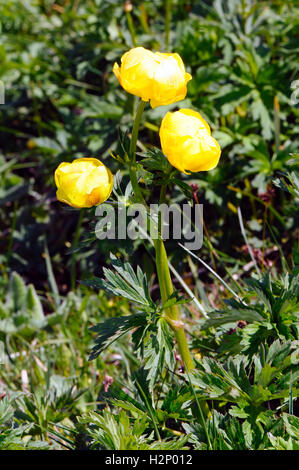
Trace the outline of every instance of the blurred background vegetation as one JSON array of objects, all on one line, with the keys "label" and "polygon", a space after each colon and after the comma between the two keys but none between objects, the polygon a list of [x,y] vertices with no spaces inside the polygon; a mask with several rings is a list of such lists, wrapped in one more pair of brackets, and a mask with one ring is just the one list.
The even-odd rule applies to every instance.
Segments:
[{"label": "blurred background vegetation", "polygon": [[[10,359],[5,366],[0,366],[0,394],[13,393],[7,406],[6,424],[14,413],[34,441],[37,436],[48,446],[50,429],[61,445],[71,448],[81,448],[80,431],[69,443],[54,424],[63,423],[71,428],[76,415],[93,407],[102,388],[109,387],[109,375],[125,374],[137,365],[133,352],[122,343],[91,364],[86,360],[92,337],[88,328],[103,318],[128,313],[132,310],[128,302],[100,292],[96,293],[78,282],[93,275],[100,276],[111,251],[142,265],[148,277],[153,298],[158,294],[151,248],[145,250],[141,241],[119,244],[96,240],[93,235],[94,211],[75,211],[56,202],[53,174],[59,163],[84,156],[100,158],[115,173],[122,167],[109,153],[117,150],[119,133],[131,126],[137,100],[122,89],[112,71],[113,64],[125,51],[137,45],[162,52],[173,51],[180,53],[192,78],[185,101],[152,110],[147,106],[142,125],[141,138],[143,146],[159,145],[158,130],[162,118],[168,110],[189,107],[199,111],[209,123],[222,148],[220,164],[214,171],[180,177],[191,187],[194,199],[204,204],[205,235],[203,247],[198,254],[226,282],[241,293],[246,292],[246,279],[254,273],[261,279],[269,271],[275,280],[291,271],[298,260],[298,203],[299,191],[298,168],[298,100],[299,8],[295,1],[215,0],[132,1],[110,0],[0,0],[0,78],[5,88],[5,104],[0,104],[0,338]],[[178,250],[175,243],[169,242],[167,246],[171,261],[186,283],[194,289],[207,311],[224,308],[224,300],[231,295],[211,272]],[[157,200],[157,188],[154,184],[146,186],[148,200]],[[172,188],[168,199],[177,202],[184,199],[178,188]],[[187,313],[194,322],[201,318],[200,312],[188,305]],[[217,335],[205,341],[207,350],[219,347]],[[9,445],[26,446],[18,437],[7,434]],[[288,340],[296,336],[293,331],[284,337]],[[232,348],[239,344],[237,339],[228,346]],[[195,338],[194,347],[202,343]]]}]

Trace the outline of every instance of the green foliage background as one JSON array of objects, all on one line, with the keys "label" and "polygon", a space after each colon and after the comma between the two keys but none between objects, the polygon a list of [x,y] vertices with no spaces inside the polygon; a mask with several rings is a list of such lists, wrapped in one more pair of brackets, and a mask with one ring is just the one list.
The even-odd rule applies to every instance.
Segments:
[{"label": "green foliage background", "polygon": [[[0,79],[5,87],[5,104],[0,104],[0,343],[3,360],[0,366],[0,449],[62,448],[75,449],[299,449],[296,406],[298,374],[298,101],[298,6],[295,1],[216,0],[206,1],[133,1],[133,10],[126,14],[121,0],[0,0]],[[129,198],[128,175],[120,160],[112,158],[111,153],[121,155],[137,102],[120,87],[112,71],[113,63],[136,44],[155,50],[179,52],[193,78],[184,101],[153,110],[147,107],[143,118],[139,149],[147,170],[140,168],[147,200],[157,202],[161,167],[154,164],[161,156],[152,146],[159,146],[158,129],[165,112],[186,106],[197,110],[206,118],[222,148],[220,164],[214,171],[180,176],[171,181],[168,202],[181,202],[188,196],[204,204],[205,235],[202,249],[194,257],[177,246],[176,241],[166,242],[171,263],[183,281],[174,280],[184,310],[192,352],[197,361],[194,373],[186,376],[173,352],[173,340],[162,318],[152,248],[139,240],[119,242],[98,241],[94,235],[94,209],[79,213],[56,202],[53,172],[60,162],[84,156],[100,158],[115,173],[120,169],[124,179],[119,183],[124,196]],[[165,17],[168,4],[172,8],[168,48]],[[212,415],[202,417],[203,401],[208,403]],[[193,289],[198,303],[186,295],[186,286]]]}]

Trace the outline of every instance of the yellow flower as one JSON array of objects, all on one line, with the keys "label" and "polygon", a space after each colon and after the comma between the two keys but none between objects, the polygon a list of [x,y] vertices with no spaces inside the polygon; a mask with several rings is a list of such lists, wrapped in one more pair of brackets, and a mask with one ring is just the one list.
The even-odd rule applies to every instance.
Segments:
[{"label": "yellow flower", "polygon": [[113,71],[118,79],[121,86],[129,93],[139,96],[144,101],[150,101],[152,108],[162,105],[170,104],[181,100],[185,98],[187,91],[187,83],[192,78],[190,74],[186,73],[183,61],[177,53],[172,54],[164,53],[155,53],[142,47],[138,47],[130,50],[123,55],[121,59],[121,67],[116,63],[114,64]]},{"label": "yellow flower", "polygon": [[219,144],[211,135],[211,131],[209,126],[199,113],[189,109],[182,109],[175,112],[168,112],[163,119],[160,128],[160,137],[162,150],[171,164],[179,170],[185,173],[211,170],[217,166],[220,157],[221,151]]},{"label": "yellow flower", "polygon": [[93,158],[79,158],[70,163],[64,162],[59,165],[55,172],[55,182],[58,189],[56,194],[58,200],[76,208],[90,207],[100,204],[108,199],[111,193],[113,186],[113,177],[111,172],[100,160]]}]

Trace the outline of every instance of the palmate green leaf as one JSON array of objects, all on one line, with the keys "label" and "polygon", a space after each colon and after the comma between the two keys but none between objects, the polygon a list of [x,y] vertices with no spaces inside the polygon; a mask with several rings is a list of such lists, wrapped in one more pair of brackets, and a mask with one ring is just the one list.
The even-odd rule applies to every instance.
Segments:
[{"label": "palmate green leaf", "polygon": [[161,150],[155,147],[153,147],[145,153],[140,153],[139,155],[143,157],[142,164],[147,168],[150,170],[156,170],[163,173],[168,173],[171,168],[171,166],[168,161],[164,154],[163,154]]},{"label": "palmate green leaf", "polygon": [[180,305],[188,303],[188,300],[182,296],[178,290],[175,290],[162,305],[160,308],[161,311],[165,311],[167,309],[176,305]]},{"label": "palmate green leaf", "polygon": [[[146,413],[147,409],[142,400],[137,401],[137,400],[123,390],[120,385],[112,384],[112,385],[107,392],[103,392],[101,395],[103,399],[109,403],[114,404],[117,400],[125,404],[129,407],[132,405],[131,410],[139,411],[141,415]],[[136,397],[140,398],[139,397],[139,392],[136,387]]]},{"label": "palmate green leaf", "polygon": [[[261,351],[260,357],[257,355],[253,356],[252,365],[246,356],[237,356],[233,358],[229,358],[224,365],[210,358],[203,358],[201,362],[202,370],[197,370],[192,375],[193,384],[201,388],[201,397],[234,403],[239,406],[231,411],[236,416],[245,418],[249,412],[259,413],[262,405],[269,400],[273,400],[289,396],[290,380],[297,381],[297,373],[295,367],[299,362],[299,358],[292,360],[293,352],[298,351],[297,342],[295,341],[281,344],[278,340],[268,355]],[[294,389],[294,396],[297,396],[298,391]],[[253,375],[253,383],[248,377]]]},{"label": "palmate green leaf", "polygon": [[290,173],[286,173],[280,172],[279,174],[279,178],[275,178],[273,181],[274,184],[282,190],[291,194],[296,198],[298,199],[299,197],[299,175],[295,171]]},{"label": "palmate green leaf", "polygon": [[95,345],[92,349],[89,360],[95,359],[100,353],[123,335],[129,331],[138,327],[145,328],[147,324],[146,314],[142,312],[127,316],[114,318],[110,318],[103,322],[92,327],[90,331],[96,332],[98,335],[95,341]]},{"label": "palmate green leaf", "polygon": [[121,296],[143,307],[143,309],[150,311],[155,309],[155,305],[150,296],[148,282],[146,276],[138,265],[136,274],[129,263],[123,263],[111,254],[112,265],[115,271],[110,269],[104,268],[105,279],[94,278],[94,279],[84,283],[90,286],[106,290],[112,294]]},{"label": "palmate green leaf", "polygon": [[145,169],[142,164],[137,163],[136,167],[137,171],[137,177],[139,181],[143,181],[141,182],[146,185],[151,185],[153,182],[154,176],[155,175]]},{"label": "palmate green leaf", "polygon": [[186,442],[187,443],[188,439],[188,435],[184,436],[180,436],[180,437],[176,439],[166,440],[157,441],[153,443],[148,445],[147,449],[150,450],[165,450],[163,451],[170,450],[189,450],[189,447],[185,447]]},{"label": "palmate green leaf", "polygon": [[[110,155],[119,162],[124,163],[129,162],[130,144],[130,139],[128,130],[124,131],[122,131],[120,127],[118,130],[119,136],[117,143],[116,149],[114,152],[110,152]],[[118,170],[117,174],[114,176],[115,184],[115,188],[120,188],[120,185],[122,177],[119,170]]]},{"label": "palmate green leaf", "polygon": [[256,365],[255,370],[256,374],[255,381],[262,387],[266,388],[268,385],[277,374],[277,369],[269,364],[267,364],[259,370],[258,369],[259,364],[257,362]]},{"label": "palmate green leaf", "polygon": [[0,434],[0,450],[50,450],[52,446],[48,442],[42,441],[36,441],[32,440],[30,433],[30,426],[23,425],[15,428],[16,429],[7,429],[3,430]]},{"label": "palmate green leaf", "polygon": [[133,416],[138,416],[143,417],[147,416],[147,415],[146,411],[142,411],[138,405],[138,407],[136,406],[132,403],[127,401],[116,399],[110,399],[109,402],[113,405],[121,409],[131,412]]},{"label": "palmate green leaf", "polygon": [[235,402],[243,401],[247,402],[249,398],[239,385],[239,380],[237,381],[229,374],[226,371],[222,365],[216,361],[210,358],[203,358],[201,362],[203,370],[198,370],[191,375],[191,379],[194,385],[201,388],[201,398],[209,398],[219,400]]},{"label": "palmate green leaf", "polygon": [[1,426],[7,422],[13,417],[14,411],[11,401],[6,395],[0,402],[0,426]]},{"label": "palmate green leaf", "polygon": [[[159,375],[165,366],[173,368],[174,364],[173,347],[173,336],[170,332],[167,323],[165,319],[159,316],[153,317],[149,324],[147,314],[141,312],[132,316],[109,319],[91,329],[99,334],[89,359],[94,359],[109,345],[130,330],[135,329],[133,339],[138,348],[142,343],[142,348],[145,368],[147,372],[148,385],[151,391]],[[111,256],[113,266],[115,271],[104,268],[105,280],[97,279],[93,282],[93,286],[102,287],[115,295],[120,295],[139,305],[141,305],[145,312],[154,313],[157,308],[151,299],[146,277],[138,266],[136,275],[129,263],[123,263],[113,256]],[[167,306],[182,302],[182,299],[177,299],[174,294],[168,301]]]},{"label": "palmate green leaf", "polygon": [[[140,446],[146,442],[146,438],[142,434],[145,430],[147,426],[145,418],[144,420],[137,419],[139,426],[132,425],[128,415],[122,410],[118,415],[114,415],[106,409],[105,409],[102,414],[91,412],[79,418],[79,422],[87,425],[87,432],[92,438],[92,448],[96,449],[115,450],[136,450],[140,449]],[[139,425],[142,420],[142,426]]]},{"label": "palmate green leaf", "polygon": [[240,389],[244,392],[250,397],[251,391],[251,384],[245,369],[246,364],[247,360],[240,356],[237,356],[233,359],[229,357],[227,364],[227,371],[230,376],[234,379],[234,383],[236,383]]},{"label": "palmate green leaf", "polygon": [[[275,304],[273,305],[272,314],[273,319],[278,323],[278,328],[288,337],[289,332],[287,326],[292,325],[298,324],[299,320],[299,291],[298,287],[299,283],[299,275],[293,274],[286,277],[286,288],[281,288],[279,294],[275,300]],[[285,327],[283,331],[281,327]]]},{"label": "palmate green leaf", "polygon": [[219,433],[220,442],[221,444],[221,437],[223,437],[224,442],[228,445],[230,449],[238,449],[240,450],[250,448],[249,441],[251,442],[252,436],[250,430],[242,425],[239,420],[238,420],[232,416],[227,415],[225,416],[220,414],[215,411],[213,415],[212,423],[209,419],[209,428],[210,435],[212,435],[214,439],[218,437],[217,434]]},{"label": "palmate green leaf", "polygon": [[192,200],[192,191],[190,185],[189,185],[180,179],[175,177],[174,177],[170,180],[175,183],[183,194],[188,200]]},{"label": "palmate green leaf", "polygon": [[[245,436],[240,421],[234,417],[227,414],[223,415],[214,409],[212,412],[212,416],[207,419],[206,424],[207,428],[213,448],[213,450],[243,450],[248,449]],[[203,445],[207,445],[206,436],[203,427],[201,423],[196,422],[191,424],[183,423],[182,425],[186,433],[189,433],[189,442],[194,444],[202,450]]]},{"label": "palmate green leaf", "polygon": [[[177,172],[169,163],[167,159],[163,153],[158,148],[154,147],[146,153],[139,154],[143,157],[142,165],[150,170],[155,171],[162,173],[161,180],[159,178],[159,184],[175,184],[187,199],[192,200],[192,192],[190,186],[179,178],[175,176]],[[152,181],[155,176],[151,174],[146,171],[144,175],[140,174],[145,180]]]},{"label": "palmate green leaf", "polygon": [[232,406],[229,411],[229,415],[233,417],[235,417],[241,419],[247,419],[250,415],[243,407],[242,409],[242,405],[240,406]]},{"label": "palmate green leaf", "polygon": [[31,433],[32,425],[28,424],[24,425],[14,419],[15,409],[14,407],[16,399],[20,398],[24,394],[20,393],[13,393],[8,396],[6,396],[0,400],[0,450],[27,450],[39,448],[43,449],[47,449],[50,447],[48,442],[37,441],[33,441]]},{"label": "palmate green leaf", "polygon": [[150,391],[147,373],[144,368],[139,368],[138,370],[133,373],[133,381],[136,387],[136,389],[141,400],[144,404],[147,409],[152,413],[155,414],[155,411],[153,407],[153,398]]},{"label": "palmate green leaf", "polygon": [[144,345],[144,359],[145,363],[144,367],[147,372],[147,378],[150,390],[152,391],[158,380],[159,375],[161,374],[165,366],[172,370],[175,362],[173,353],[174,347],[174,343],[173,336],[170,331],[165,319],[161,317],[157,322],[155,330],[150,332],[147,338],[145,338]]},{"label": "palmate green leaf", "polygon": [[263,302],[267,309],[269,313],[272,313],[272,306],[274,305],[275,301],[272,291],[271,282],[269,273],[267,273],[261,280],[257,280],[252,278],[246,280],[246,283],[249,287],[251,289],[257,294],[259,299]]},{"label": "palmate green leaf", "polygon": [[[231,307],[225,310],[210,312],[209,318],[203,325],[204,328],[230,326],[234,323],[238,326],[237,321],[244,320],[248,323],[240,329],[239,327],[234,335],[236,347],[235,352],[241,351],[250,356],[256,353],[261,343],[283,338],[293,340],[298,338],[299,324],[299,294],[298,287],[299,277],[295,270],[290,274],[288,273],[279,280],[272,281],[269,272],[259,280],[252,278],[246,280],[247,290],[252,298],[252,294],[257,296],[260,301],[254,305],[246,306],[235,300],[231,299],[224,302]],[[222,343],[219,350],[229,352],[227,336],[224,332],[221,337]]]},{"label": "palmate green leaf", "polygon": [[233,308],[229,310],[225,311],[218,311],[209,313],[209,319],[204,322],[203,327],[205,329],[212,327],[216,327],[222,325],[229,324],[227,323],[237,322],[241,320],[245,321],[249,323],[257,321],[262,322],[264,319],[262,315],[258,312],[252,308],[245,308],[244,306],[238,310]]},{"label": "palmate green leaf", "polygon": [[[274,411],[267,410],[259,414],[258,419],[258,425],[255,424],[255,420],[249,419],[249,414],[233,405],[230,410],[230,414],[222,414],[215,410],[212,411],[212,416],[208,418],[206,424],[213,447],[213,450],[263,450],[271,448],[271,442],[268,435],[273,436],[275,444],[280,436],[284,441],[290,437],[296,439],[287,430],[283,419],[276,416]],[[186,432],[189,433],[189,439],[190,443],[196,444],[201,448],[206,442],[206,437],[201,423],[184,424],[183,425]]]},{"label": "palmate green leaf", "polygon": [[169,389],[165,397],[161,406],[161,410],[171,415],[176,414],[179,416],[177,417],[187,418],[190,414],[190,405],[193,400],[193,396],[192,392],[189,387],[185,386],[178,386],[176,385]]},{"label": "palmate green leaf", "polygon": [[292,357],[291,355],[292,351],[298,351],[298,345],[299,345],[298,341],[287,341],[283,343],[277,338],[270,346],[266,354],[265,362],[271,364],[272,364],[276,367],[282,367],[287,366],[291,364],[291,362],[285,365],[285,361],[288,356]]},{"label": "palmate green leaf", "polygon": [[250,357],[258,351],[260,345],[266,342],[269,337],[273,336],[277,336],[277,333],[273,326],[270,322],[264,321],[263,323],[257,322],[252,323],[247,325],[242,331],[242,338],[240,343],[242,348],[242,352]]},{"label": "palmate green leaf", "polygon": [[116,450],[174,450],[183,449],[188,439],[188,436],[182,436],[177,439],[153,441],[153,433],[148,434],[148,419],[145,415],[143,418],[138,418],[132,423],[128,415],[123,410],[117,415],[113,415],[110,411],[104,410],[102,414],[90,412],[77,419],[82,424],[86,424],[87,428],[87,433],[91,438],[91,449]]}]

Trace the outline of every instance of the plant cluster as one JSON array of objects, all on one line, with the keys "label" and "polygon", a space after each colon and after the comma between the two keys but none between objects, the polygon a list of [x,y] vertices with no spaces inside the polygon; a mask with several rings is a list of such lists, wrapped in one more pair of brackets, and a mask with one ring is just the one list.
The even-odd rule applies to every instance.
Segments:
[{"label": "plant cluster", "polygon": [[[5,104],[0,104],[0,223],[2,235],[0,243],[0,449],[193,450],[298,450],[298,356],[299,270],[298,217],[299,188],[297,135],[298,131],[298,8],[295,2],[274,2],[209,0],[198,2],[177,0],[125,2],[118,0],[58,1],[9,0],[0,6],[0,85],[5,87]],[[200,251],[190,251],[176,240],[163,241],[160,216],[156,219],[157,239],[100,240],[105,228],[97,224],[95,205],[130,208],[135,202],[145,206],[146,224],[152,219],[147,205],[152,202],[203,204],[203,245]]]}]

